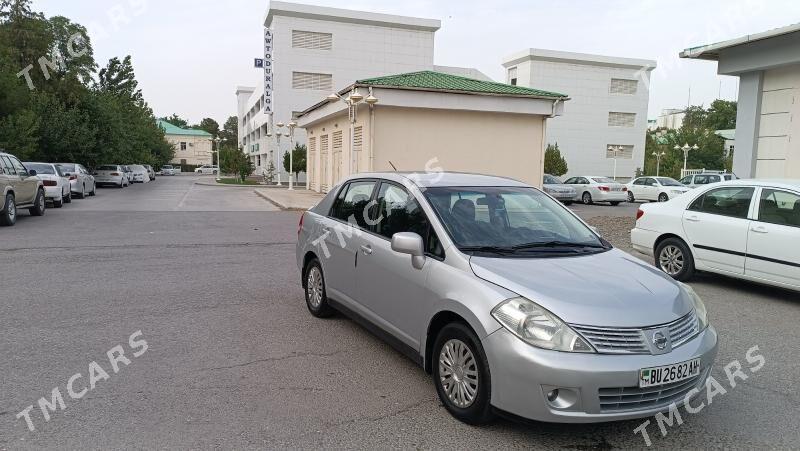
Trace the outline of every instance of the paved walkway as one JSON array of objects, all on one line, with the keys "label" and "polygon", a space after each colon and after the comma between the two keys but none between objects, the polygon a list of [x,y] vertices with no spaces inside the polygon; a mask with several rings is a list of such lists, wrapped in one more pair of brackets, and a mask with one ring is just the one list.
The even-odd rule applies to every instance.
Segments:
[{"label": "paved walkway", "polygon": [[308,210],[319,202],[325,195],[313,191],[302,189],[297,189],[290,191],[285,188],[258,188],[254,190],[258,195],[266,199],[284,209],[299,210]]}]

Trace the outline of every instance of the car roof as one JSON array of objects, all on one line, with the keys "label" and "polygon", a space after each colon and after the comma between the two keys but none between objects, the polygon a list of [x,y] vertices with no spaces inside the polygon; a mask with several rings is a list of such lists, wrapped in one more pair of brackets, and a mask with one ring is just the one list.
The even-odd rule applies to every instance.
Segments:
[{"label": "car roof", "polygon": [[720,182],[713,185],[715,186],[738,186],[743,185],[748,186],[771,187],[790,188],[788,189],[800,190],[800,179],[739,179],[730,181]]},{"label": "car roof", "polygon": [[405,181],[413,183],[420,187],[489,186],[530,187],[531,185],[525,183],[517,180],[505,177],[471,173],[446,171],[444,172],[412,172],[383,172],[361,173],[351,176],[347,180],[366,178],[380,178],[401,183]]}]

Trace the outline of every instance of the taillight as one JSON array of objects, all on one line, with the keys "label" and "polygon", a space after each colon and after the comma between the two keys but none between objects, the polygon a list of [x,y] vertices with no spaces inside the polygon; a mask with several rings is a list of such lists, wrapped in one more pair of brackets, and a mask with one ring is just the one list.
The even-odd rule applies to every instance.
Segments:
[{"label": "taillight", "polygon": [[637,222],[644,214],[644,212],[641,208],[637,210],[636,218]]},{"label": "taillight", "polygon": [[114,172],[109,175],[111,176],[119,176],[120,174],[116,172]]},{"label": "taillight", "polygon": [[610,188],[607,186],[600,186],[597,188],[601,191],[608,192],[610,191]]},{"label": "taillight", "polygon": [[43,186],[57,186],[57,182],[52,180],[44,180],[43,182]]},{"label": "taillight", "polygon": [[77,175],[70,175],[69,178],[70,181],[75,180],[77,180]]},{"label": "taillight", "polygon": [[305,213],[303,213],[300,218],[298,228],[298,237],[299,237],[302,230],[304,219],[304,217]]},{"label": "taillight", "polygon": [[625,186],[623,186],[622,189],[623,192],[627,192],[628,188]]}]

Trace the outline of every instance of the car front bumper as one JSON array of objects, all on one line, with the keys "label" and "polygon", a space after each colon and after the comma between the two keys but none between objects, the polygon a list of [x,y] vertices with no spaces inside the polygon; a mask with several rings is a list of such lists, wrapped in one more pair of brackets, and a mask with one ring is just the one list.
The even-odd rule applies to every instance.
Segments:
[{"label": "car front bumper", "polygon": [[[710,326],[697,336],[669,353],[660,355],[622,355],[570,353],[545,350],[528,345],[504,328],[499,329],[485,338],[482,343],[489,362],[491,378],[491,403],[497,409],[523,418],[546,422],[569,423],[604,422],[646,417],[668,410],[673,402],[679,406],[684,402],[684,394],[694,388],[702,391],[717,353],[717,332]],[[629,409],[601,408],[601,388],[604,393],[617,388],[621,393],[638,389],[639,370],[687,361],[700,357],[700,374],[681,391],[674,393],[680,398]],[[547,401],[546,394],[556,388],[575,394],[575,403],[565,408],[556,408]]]}]

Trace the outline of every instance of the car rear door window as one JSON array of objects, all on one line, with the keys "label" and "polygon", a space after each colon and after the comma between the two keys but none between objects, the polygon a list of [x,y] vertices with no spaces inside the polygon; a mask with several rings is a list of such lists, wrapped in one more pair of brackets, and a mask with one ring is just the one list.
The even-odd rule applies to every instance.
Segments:
[{"label": "car rear door window", "polygon": [[773,224],[786,225],[800,227],[800,195],[781,190],[769,189],[763,189],[760,199],[759,212],[759,221]]},{"label": "car rear door window", "polygon": [[2,163],[2,167],[6,175],[16,175],[16,171],[10,159],[6,156],[0,156],[0,163]]},{"label": "car rear door window", "polygon": [[373,179],[364,181],[354,181],[342,188],[331,210],[330,216],[336,219],[354,224],[366,229],[369,227],[367,220],[367,209],[369,206],[376,183]]},{"label": "car rear door window", "polygon": [[753,187],[726,187],[711,190],[693,201],[688,210],[705,213],[746,219],[748,215],[754,191]]}]

